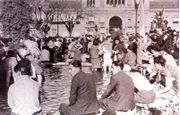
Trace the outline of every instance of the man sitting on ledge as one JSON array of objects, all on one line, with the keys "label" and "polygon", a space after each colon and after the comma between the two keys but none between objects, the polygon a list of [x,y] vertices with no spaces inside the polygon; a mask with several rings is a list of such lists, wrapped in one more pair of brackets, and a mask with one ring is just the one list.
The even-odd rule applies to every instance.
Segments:
[{"label": "man sitting on ledge", "polygon": [[77,60],[74,60],[70,66],[69,65],[70,72],[72,75],[73,76],[71,86],[70,96],[69,101],[69,105],[62,103],[59,108],[61,115],[90,115],[95,114],[99,112],[99,108],[96,93],[96,86],[94,81],[92,75],[85,73],[81,70],[81,62]]},{"label": "man sitting on ledge", "polygon": [[122,71],[120,66],[118,62],[116,61],[117,62],[113,62],[112,69],[113,75],[111,77],[110,82],[106,90],[101,97],[100,102],[99,100],[100,108],[101,108],[105,110],[110,110],[115,111],[126,112],[135,108],[134,95],[134,85],[132,80],[129,76],[129,75]]}]

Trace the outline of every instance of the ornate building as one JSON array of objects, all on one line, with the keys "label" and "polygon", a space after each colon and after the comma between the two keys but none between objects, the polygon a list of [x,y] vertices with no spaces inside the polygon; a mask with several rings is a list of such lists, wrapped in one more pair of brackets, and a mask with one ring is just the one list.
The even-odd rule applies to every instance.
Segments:
[{"label": "ornate building", "polygon": [[[136,25],[137,23],[137,32],[139,32],[139,30],[140,22],[144,22],[145,28],[145,32],[148,32],[150,28],[151,22],[155,17],[156,13],[156,12],[164,10],[163,11],[163,15],[164,19],[168,21],[168,26],[178,30],[179,20],[179,0],[143,0],[144,2],[144,20],[141,20],[140,15],[141,14],[140,5],[139,6],[137,11],[137,15],[136,14],[135,5],[135,1],[141,1],[139,0],[64,0],[71,2],[71,1],[76,2],[76,1],[81,3],[81,7],[83,15],[83,18],[80,20],[80,24],[75,25],[73,30],[72,35],[77,36],[83,34],[89,34],[106,33],[106,34],[110,32],[112,28],[119,28],[124,34],[128,32],[134,33],[135,31]],[[68,36],[68,32],[64,24],[52,24],[49,32],[49,36],[56,36],[58,32],[60,36]],[[63,0],[49,0],[52,1],[65,1]],[[136,21],[136,16],[137,16],[137,20]]]},{"label": "ornate building", "polygon": [[[133,33],[135,32],[136,18],[135,4],[135,0],[81,0],[82,9],[84,13],[85,14],[89,14],[82,19],[80,24],[75,25],[73,32],[74,35],[84,34],[89,33],[87,34],[104,33],[109,33],[112,28],[117,28],[121,29],[123,33],[125,33],[129,32]],[[140,20],[140,8],[138,8],[137,13],[137,31],[139,31],[140,22],[143,21],[145,26],[145,32],[149,32],[151,22],[155,17],[156,12],[161,11],[163,10],[163,14],[164,18],[168,21],[168,26],[172,27],[174,29],[178,29],[179,19],[179,7],[178,5],[179,1],[177,0],[144,0],[144,20]],[[67,34],[66,30],[63,25],[60,25],[60,33],[64,36],[68,35]],[[53,33],[56,31],[54,27],[54,31]]]}]

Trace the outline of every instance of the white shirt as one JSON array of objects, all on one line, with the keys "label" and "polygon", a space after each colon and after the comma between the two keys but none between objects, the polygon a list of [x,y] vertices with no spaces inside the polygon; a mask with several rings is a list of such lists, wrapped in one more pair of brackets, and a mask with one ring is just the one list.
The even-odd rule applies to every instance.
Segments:
[{"label": "white shirt", "polygon": [[39,105],[39,87],[40,87],[39,83],[33,80],[28,76],[26,76],[22,75],[24,76],[19,76],[19,80],[18,78],[17,81],[10,86],[8,93],[8,104],[12,110],[12,112],[13,112],[19,115],[32,115],[33,113],[38,111],[42,109],[41,108]]},{"label": "white shirt", "polygon": [[177,64],[175,60],[172,55],[168,54],[164,54],[163,57],[166,61],[166,65],[175,66],[177,66]]},{"label": "white shirt", "polygon": [[132,78],[134,85],[138,90],[143,91],[141,90],[149,91],[153,89],[152,85],[151,85],[147,79],[141,74],[137,72],[127,72],[128,75]]},{"label": "white shirt", "polygon": [[50,59],[50,54],[48,50],[44,49],[41,51],[41,56],[40,60],[43,61],[49,61]]}]

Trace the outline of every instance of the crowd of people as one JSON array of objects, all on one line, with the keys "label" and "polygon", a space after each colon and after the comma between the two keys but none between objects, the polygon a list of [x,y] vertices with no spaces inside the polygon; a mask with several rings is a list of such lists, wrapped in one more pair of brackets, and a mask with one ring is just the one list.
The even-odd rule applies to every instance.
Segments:
[{"label": "crowd of people", "polygon": [[[70,93],[69,104],[61,104],[59,110],[62,115],[76,115],[85,114],[89,115],[94,114],[105,114],[117,111],[121,114],[131,113],[135,110],[136,106],[147,106],[150,108],[154,108],[161,109],[171,102],[175,102],[173,97],[179,93],[179,38],[179,32],[169,27],[165,29],[152,29],[143,37],[138,34],[134,35],[129,33],[120,35],[113,37],[109,34],[99,36],[87,35],[79,37],[70,38],[56,37],[57,38],[50,37],[43,40],[36,40],[32,38],[26,40],[22,40],[19,44],[12,48],[8,41],[1,39],[0,42],[0,49],[1,77],[1,81],[5,79],[6,88],[8,92],[8,105],[12,110],[12,114],[17,115],[30,115],[38,114],[41,110],[39,96],[39,88],[43,85],[44,79],[43,74],[43,70],[41,66],[42,63],[52,63],[65,62],[69,64],[70,73],[74,76],[72,80],[72,84]],[[97,99],[96,90],[96,86],[94,81],[92,75],[86,73],[81,70],[83,62],[87,62],[92,64],[92,71],[99,71],[105,74],[112,74],[107,88],[102,95],[100,99]],[[99,108],[105,110],[105,113],[99,112]],[[173,110],[173,112],[179,112],[174,110]]]}]

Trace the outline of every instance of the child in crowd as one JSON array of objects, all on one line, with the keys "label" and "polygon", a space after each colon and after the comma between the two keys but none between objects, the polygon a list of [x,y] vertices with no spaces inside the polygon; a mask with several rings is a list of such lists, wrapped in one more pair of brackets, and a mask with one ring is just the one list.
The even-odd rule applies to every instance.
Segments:
[{"label": "child in crowd", "polygon": [[111,36],[107,36],[106,39],[106,41],[105,41],[101,44],[99,48],[100,52],[100,54],[103,54],[103,68],[104,72],[106,72],[108,67],[108,71],[111,72],[112,60],[111,58],[112,54],[112,49]]}]

